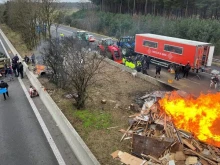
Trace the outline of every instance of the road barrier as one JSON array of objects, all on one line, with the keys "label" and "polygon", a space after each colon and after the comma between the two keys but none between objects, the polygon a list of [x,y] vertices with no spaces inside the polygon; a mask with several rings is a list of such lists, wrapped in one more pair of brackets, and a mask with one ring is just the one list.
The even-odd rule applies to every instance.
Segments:
[{"label": "road barrier", "polygon": [[[47,92],[46,92],[37,78],[37,76],[32,73],[28,68],[27,63],[23,62],[24,71],[32,84],[37,90],[42,101],[50,113],[60,130],[64,136],[69,145],[81,164],[84,165],[101,165],[98,161],[76,131],[56,104]],[[11,43],[7,38],[1,29],[0,28],[0,33],[11,50],[14,55],[17,54],[19,58],[19,59],[23,59]]]},{"label": "road barrier", "polygon": [[[169,84],[168,84],[160,80],[156,79],[152,77],[141,73],[142,72],[137,72],[135,76],[136,77],[140,78],[149,82],[157,86],[161,87],[165,87],[167,89],[173,89],[178,90],[179,88],[172,84],[173,85]],[[125,66],[121,64],[117,63],[110,59],[106,58],[105,57],[104,61],[108,62],[108,63],[121,69],[132,74],[133,72],[134,74],[135,70]]]}]

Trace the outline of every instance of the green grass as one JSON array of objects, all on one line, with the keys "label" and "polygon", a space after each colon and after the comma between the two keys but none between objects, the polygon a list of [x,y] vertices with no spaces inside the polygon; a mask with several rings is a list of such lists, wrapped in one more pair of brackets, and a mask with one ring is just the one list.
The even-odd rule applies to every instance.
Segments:
[{"label": "green grass", "polygon": [[80,110],[73,112],[73,115],[81,120],[83,124],[83,127],[86,128],[93,127],[97,129],[105,129],[109,127],[111,123],[111,115],[110,113],[94,111],[84,110],[82,110],[78,111]]}]

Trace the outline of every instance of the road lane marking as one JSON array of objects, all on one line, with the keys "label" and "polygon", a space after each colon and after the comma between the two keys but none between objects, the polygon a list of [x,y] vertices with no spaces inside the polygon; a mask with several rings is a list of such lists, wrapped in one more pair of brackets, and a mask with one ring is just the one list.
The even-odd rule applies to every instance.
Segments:
[{"label": "road lane marking", "polygon": [[46,137],[47,141],[48,141],[51,148],[57,160],[59,165],[66,165],[66,164],[61,155],[51,135],[39,112],[35,104],[32,99],[31,99],[29,94],[23,82],[19,77],[18,79],[20,84],[30,104],[40,125]]}]

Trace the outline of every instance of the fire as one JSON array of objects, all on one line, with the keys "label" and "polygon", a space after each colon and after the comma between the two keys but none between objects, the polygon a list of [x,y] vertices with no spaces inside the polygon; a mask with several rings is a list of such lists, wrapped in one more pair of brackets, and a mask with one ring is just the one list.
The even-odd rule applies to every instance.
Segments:
[{"label": "fire", "polygon": [[173,122],[177,128],[190,132],[201,141],[205,142],[208,144],[220,147],[220,93],[212,94],[208,94],[206,95],[202,94],[197,98],[195,99],[190,97],[188,98],[183,98],[179,96],[176,92],[172,92],[171,95],[168,95],[163,98],[159,101],[159,103],[162,108],[166,113],[166,114],[170,115],[173,121]]}]

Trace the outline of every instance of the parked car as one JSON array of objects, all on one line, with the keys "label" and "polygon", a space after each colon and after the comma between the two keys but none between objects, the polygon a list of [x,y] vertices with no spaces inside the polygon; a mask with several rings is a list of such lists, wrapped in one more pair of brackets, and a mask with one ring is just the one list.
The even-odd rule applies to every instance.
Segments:
[{"label": "parked car", "polygon": [[94,36],[90,34],[88,36],[88,41],[91,42],[95,42],[96,40]]}]

